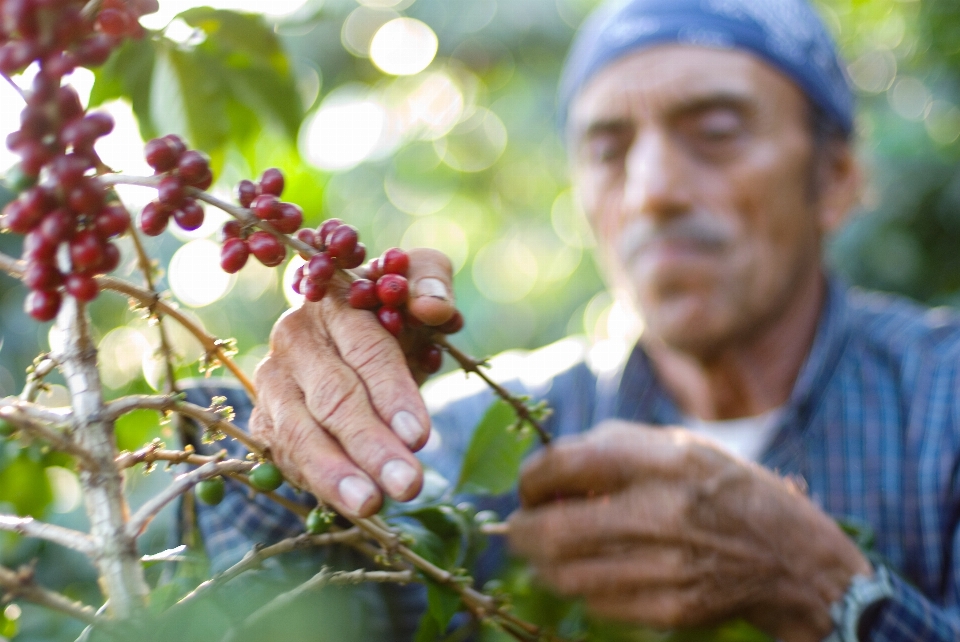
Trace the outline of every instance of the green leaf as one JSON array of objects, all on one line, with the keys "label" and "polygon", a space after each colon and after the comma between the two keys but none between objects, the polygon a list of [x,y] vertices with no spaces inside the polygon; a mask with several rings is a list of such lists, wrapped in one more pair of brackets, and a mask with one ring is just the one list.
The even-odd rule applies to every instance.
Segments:
[{"label": "green leaf", "polygon": [[146,141],[159,135],[150,113],[150,100],[154,65],[156,61],[156,48],[159,42],[151,39],[134,40],[126,40],[103,66],[95,70],[95,81],[89,99],[89,106],[94,107],[111,100],[124,98],[129,100],[138,121],[142,136]]},{"label": "green leaf", "polygon": [[465,557],[470,541],[470,524],[464,515],[450,506],[442,505],[422,508],[406,513],[406,516],[414,518],[439,539],[443,550],[442,557],[446,568],[454,568],[463,566]]},{"label": "green leaf", "polygon": [[443,635],[444,631],[440,629],[434,616],[428,611],[421,617],[415,637],[413,642],[436,642]]},{"label": "green leaf", "polygon": [[523,455],[528,451],[534,440],[533,434],[508,430],[516,421],[516,416],[511,406],[501,401],[497,401],[490,408],[475,430],[464,460],[456,490],[457,493],[483,494],[501,494],[510,490],[517,482]]},{"label": "green leaf", "polygon": [[414,552],[432,563],[445,568],[451,566],[455,556],[455,551],[445,543],[443,539],[416,521],[400,521],[390,523],[413,541],[410,547]]},{"label": "green leaf", "polygon": [[196,49],[217,62],[218,72],[236,103],[250,107],[258,116],[274,121],[294,140],[303,117],[302,104],[291,65],[274,31],[259,15],[199,7],[182,12],[178,17],[191,26],[203,31],[206,38]]},{"label": "green leaf", "polygon": [[10,461],[0,472],[0,502],[10,502],[18,515],[38,517],[42,516],[46,507],[53,501],[53,493],[43,463],[29,456],[28,450],[20,451],[18,456]]},{"label": "green leaf", "polygon": [[459,594],[448,588],[428,580],[427,585],[427,612],[435,621],[440,634],[445,632],[452,618],[461,609],[461,600]]}]

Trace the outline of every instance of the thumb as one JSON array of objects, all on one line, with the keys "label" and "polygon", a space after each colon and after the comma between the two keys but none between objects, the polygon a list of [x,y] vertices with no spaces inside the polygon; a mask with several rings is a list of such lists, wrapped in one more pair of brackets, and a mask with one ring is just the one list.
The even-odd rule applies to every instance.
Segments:
[{"label": "thumb", "polygon": [[452,265],[448,257],[439,251],[429,249],[419,248],[408,251],[410,260],[408,275],[410,290],[408,312],[428,326],[438,326],[451,319],[456,312],[452,284]]}]

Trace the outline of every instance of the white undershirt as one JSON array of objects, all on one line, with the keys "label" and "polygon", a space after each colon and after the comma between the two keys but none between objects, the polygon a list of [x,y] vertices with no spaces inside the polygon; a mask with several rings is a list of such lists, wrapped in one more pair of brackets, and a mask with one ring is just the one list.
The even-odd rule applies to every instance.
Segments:
[{"label": "white undershirt", "polygon": [[684,417],[684,426],[692,432],[712,441],[731,454],[749,461],[757,462],[772,440],[783,410],[778,408],[758,416],[731,420],[715,421],[706,421],[691,417]]}]

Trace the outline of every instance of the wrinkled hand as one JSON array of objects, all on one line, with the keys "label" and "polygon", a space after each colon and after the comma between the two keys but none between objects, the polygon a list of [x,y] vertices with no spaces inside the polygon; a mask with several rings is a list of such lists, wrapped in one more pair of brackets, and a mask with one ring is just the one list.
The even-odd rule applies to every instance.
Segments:
[{"label": "wrinkled hand", "polygon": [[[418,376],[407,363],[402,342],[411,350],[410,337],[401,337],[401,343],[381,327],[375,315],[368,311],[352,309],[346,301],[347,283],[338,276],[331,284],[328,296],[318,303],[308,303],[282,317],[273,328],[270,352],[255,374],[259,403],[251,419],[251,432],[269,445],[273,457],[289,479],[350,516],[370,516],[380,509],[383,492],[397,500],[410,500],[418,494],[422,484],[422,468],[412,453],[426,444],[430,429],[429,417],[418,390]],[[410,254],[408,312],[430,327],[442,324],[454,315],[451,263],[445,256],[432,250],[412,250]]]},{"label": "wrinkled hand", "polygon": [[832,629],[828,607],[844,593],[854,573],[871,575],[870,564],[836,524],[791,485],[765,469],[735,459],[681,429],[652,428],[621,422],[609,422],[577,439],[565,440],[536,454],[524,467],[520,487],[522,507],[510,518],[509,537],[512,550],[530,560],[543,580],[562,595],[584,597],[589,608],[598,616],[661,628],[677,628],[712,624],[739,616],[782,640],[821,640]]}]

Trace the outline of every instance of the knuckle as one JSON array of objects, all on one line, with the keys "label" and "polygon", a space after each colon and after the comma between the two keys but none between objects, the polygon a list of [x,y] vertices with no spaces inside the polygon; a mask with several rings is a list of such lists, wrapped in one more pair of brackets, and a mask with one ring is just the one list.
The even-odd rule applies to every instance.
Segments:
[{"label": "knuckle", "polygon": [[308,406],[314,418],[321,426],[333,432],[338,432],[345,427],[340,425],[341,414],[352,412],[358,395],[363,392],[362,385],[358,379],[350,383],[344,376],[337,376],[329,373],[325,376],[320,376],[312,383],[307,391]]},{"label": "knuckle", "polygon": [[347,430],[339,436],[340,443],[346,451],[364,459],[366,464],[378,470],[369,472],[379,473],[379,466],[394,456],[385,441],[386,432],[383,437],[375,435],[373,430],[367,429]]},{"label": "knuckle", "polygon": [[279,319],[274,326],[270,336],[270,344],[272,350],[280,353],[284,353],[293,349],[296,344],[296,338],[301,332],[303,328],[302,312],[299,310],[294,310],[286,314]]},{"label": "knuckle", "polygon": [[383,336],[383,333],[364,333],[369,335],[360,337],[343,351],[343,358],[358,371],[364,372],[367,379],[376,374],[387,370],[388,358],[392,356],[395,350],[396,342],[392,337]]}]

